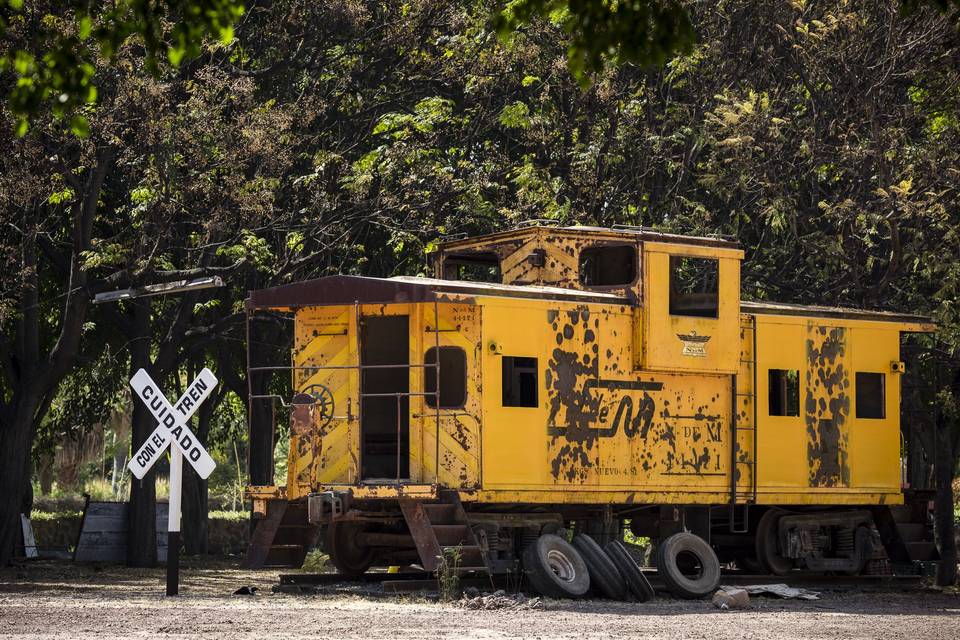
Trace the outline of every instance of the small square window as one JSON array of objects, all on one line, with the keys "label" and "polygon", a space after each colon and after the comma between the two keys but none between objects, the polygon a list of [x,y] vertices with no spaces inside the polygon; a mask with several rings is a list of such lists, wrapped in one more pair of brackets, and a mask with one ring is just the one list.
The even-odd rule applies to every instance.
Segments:
[{"label": "small square window", "polygon": [[769,369],[768,386],[769,416],[799,416],[799,370]]},{"label": "small square window", "polygon": [[453,280],[496,283],[500,283],[502,279],[499,256],[492,253],[476,253],[474,254],[460,254],[450,255],[445,258],[443,264],[443,278],[447,280]]},{"label": "small square window", "polygon": [[637,262],[636,247],[627,245],[619,246],[600,246],[592,247],[582,250],[580,254],[579,275],[581,284],[595,287],[625,285],[633,283],[636,278],[637,270]]},{"label": "small square window", "polygon": [[538,386],[537,363],[537,358],[524,357],[502,356],[502,405],[508,407],[537,407]]},{"label": "small square window", "polygon": [[[439,408],[459,408],[464,406],[466,398],[466,353],[461,347],[444,346],[439,348],[440,357],[439,362],[440,383],[439,396]],[[425,401],[428,407],[436,408],[436,395],[432,395],[436,390],[437,369],[427,365],[424,369],[424,383]],[[431,347],[425,354],[424,363],[428,365],[437,364],[437,347]]]},{"label": "small square window", "polygon": [[718,287],[719,261],[716,259],[681,256],[670,256],[670,315],[718,318]]},{"label": "small square window", "polygon": [[857,372],[855,382],[856,408],[856,417],[870,419],[885,419],[885,373]]}]

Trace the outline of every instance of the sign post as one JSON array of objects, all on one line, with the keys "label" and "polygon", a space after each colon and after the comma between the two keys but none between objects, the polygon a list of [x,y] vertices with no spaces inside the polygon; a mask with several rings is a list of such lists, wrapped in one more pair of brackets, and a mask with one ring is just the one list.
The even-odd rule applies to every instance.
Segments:
[{"label": "sign post", "polygon": [[131,387],[160,424],[131,458],[128,466],[135,478],[142,479],[168,446],[171,450],[170,457],[167,574],[166,594],[170,596],[177,595],[179,590],[179,555],[183,460],[187,460],[201,478],[206,479],[214,469],[215,463],[188,426],[191,417],[212,392],[218,381],[209,368],[204,368],[179,399],[172,406],[144,368],[140,369],[130,381]]}]

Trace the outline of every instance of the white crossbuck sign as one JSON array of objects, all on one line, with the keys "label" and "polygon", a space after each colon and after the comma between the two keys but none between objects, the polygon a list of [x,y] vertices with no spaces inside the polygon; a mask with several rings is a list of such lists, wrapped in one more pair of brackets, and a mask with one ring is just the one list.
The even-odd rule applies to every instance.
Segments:
[{"label": "white crossbuck sign", "polygon": [[219,381],[209,369],[204,368],[179,399],[172,406],[146,371],[142,368],[130,379],[130,384],[136,394],[145,404],[159,423],[157,427],[131,459],[128,466],[135,477],[141,479],[172,442],[195,469],[200,477],[206,479],[216,466],[214,461],[187,425],[192,416],[202,403],[212,392]]}]

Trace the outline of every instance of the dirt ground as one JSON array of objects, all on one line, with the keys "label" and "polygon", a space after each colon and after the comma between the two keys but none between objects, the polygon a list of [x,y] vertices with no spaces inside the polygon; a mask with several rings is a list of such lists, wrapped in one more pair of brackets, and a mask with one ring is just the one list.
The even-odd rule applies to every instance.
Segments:
[{"label": "dirt ground", "polygon": [[[218,560],[184,566],[180,597],[164,598],[164,570],[133,570],[112,566],[75,565],[67,562],[35,561],[0,570],[0,637],[83,638],[97,636],[113,638],[154,638],[160,636],[219,638],[469,638],[711,638],[805,638],[863,638],[949,640],[960,638],[960,596],[927,591],[896,592],[824,592],[820,601],[804,602],[754,598],[750,610],[721,612],[706,601],[676,601],[660,597],[647,605],[604,601],[543,601],[537,610],[466,610],[454,604],[439,604],[421,596],[289,595],[271,593],[278,571],[238,571],[236,560]],[[260,590],[255,596],[231,595],[242,585],[258,586]]]}]

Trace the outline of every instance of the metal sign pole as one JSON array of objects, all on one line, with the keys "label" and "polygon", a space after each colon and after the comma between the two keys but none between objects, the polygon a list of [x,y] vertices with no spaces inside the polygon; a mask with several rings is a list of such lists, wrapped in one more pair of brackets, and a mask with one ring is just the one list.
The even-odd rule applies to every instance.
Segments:
[{"label": "metal sign pole", "polygon": [[178,595],[179,589],[179,563],[182,485],[183,467],[183,455],[179,447],[171,447],[169,489],[167,572],[166,596],[173,596]]}]

